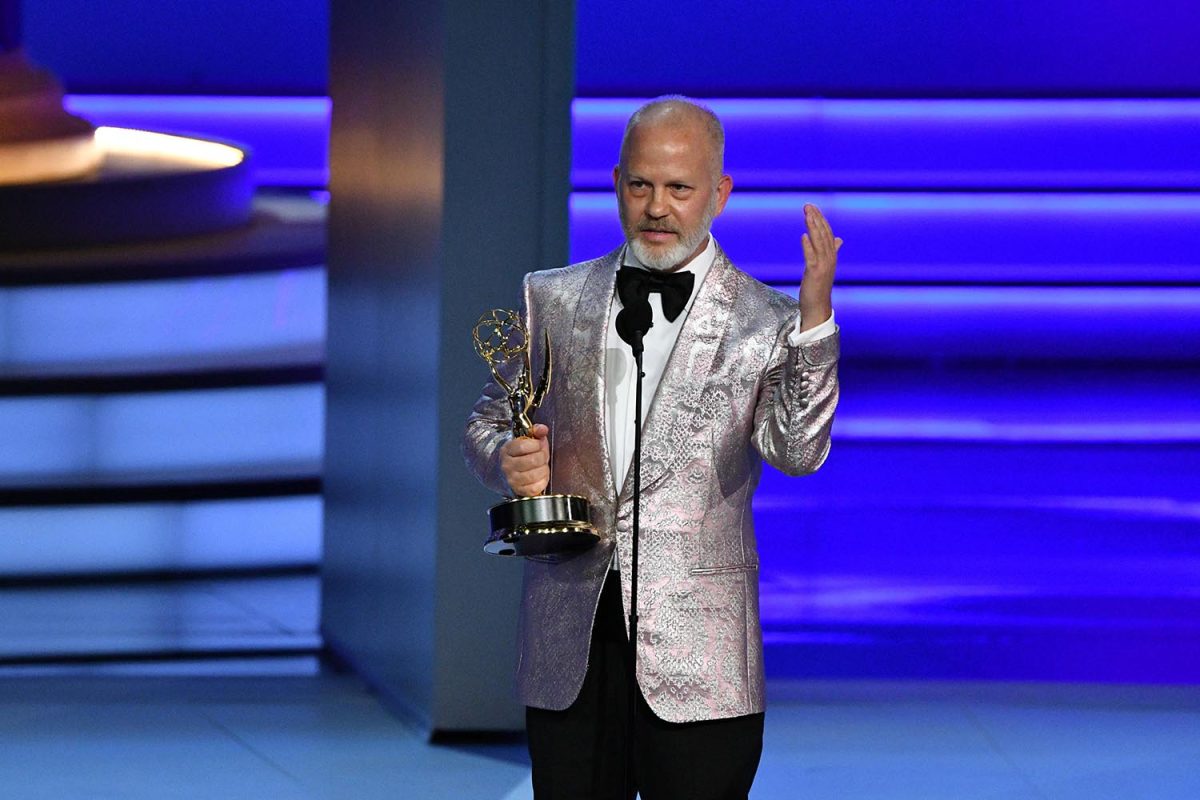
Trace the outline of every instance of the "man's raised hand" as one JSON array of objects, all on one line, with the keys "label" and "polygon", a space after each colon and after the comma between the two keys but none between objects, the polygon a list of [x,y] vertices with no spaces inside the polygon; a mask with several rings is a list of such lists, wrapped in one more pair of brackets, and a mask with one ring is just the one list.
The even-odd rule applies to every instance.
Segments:
[{"label": "man's raised hand", "polygon": [[546,488],[550,479],[549,460],[550,454],[548,437],[550,428],[543,424],[536,424],[531,428],[529,436],[513,438],[502,446],[500,452],[500,467],[510,487],[516,496],[533,496],[541,494]]},{"label": "man's raised hand", "polygon": [[801,237],[805,260],[805,269],[799,293],[802,330],[808,330],[828,320],[832,313],[832,292],[838,252],[843,243],[841,238],[834,237],[828,222],[817,207],[812,204],[805,204],[804,209],[807,232]]}]

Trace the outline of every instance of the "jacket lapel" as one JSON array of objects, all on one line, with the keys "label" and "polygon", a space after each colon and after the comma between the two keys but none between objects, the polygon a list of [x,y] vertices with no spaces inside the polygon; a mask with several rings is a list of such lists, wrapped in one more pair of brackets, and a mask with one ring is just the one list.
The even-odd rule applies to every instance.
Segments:
[{"label": "jacket lapel", "polygon": [[610,506],[615,502],[616,495],[605,427],[604,361],[608,319],[613,298],[617,263],[622,250],[618,249],[596,262],[586,278],[575,308],[569,349],[570,363],[566,366],[576,393],[572,403],[570,448],[577,453],[599,453],[601,458],[580,458],[580,467],[586,474],[577,476],[586,485],[603,494]]},{"label": "jacket lapel", "polygon": [[[652,401],[643,429],[641,478],[643,491],[652,487],[675,469],[689,463],[698,449],[709,441],[710,431],[703,414],[705,388],[716,356],[728,329],[737,291],[736,272],[718,246],[716,257],[701,286],[669,358],[656,394]],[[630,469],[621,492],[622,499],[632,495],[634,470]]]}]

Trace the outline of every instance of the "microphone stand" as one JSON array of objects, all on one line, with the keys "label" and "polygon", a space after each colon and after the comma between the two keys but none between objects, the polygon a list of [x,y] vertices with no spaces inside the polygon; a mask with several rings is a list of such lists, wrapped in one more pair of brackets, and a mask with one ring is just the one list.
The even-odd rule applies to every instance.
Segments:
[{"label": "microphone stand", "polygon": [[631,554],[630,605],[628,621],[629,637],[629,655],[628,684],[629,694],[627,714],[626,793],[631,800],[635,795],[634,767],[635,751],[635,727],[638,692],[636,667],[637,657],[638,595],[640,512],[640,471],[642,428],[643,360],[643,331],[634,331],[630,344],[634,355],[636,372],[634,448],[632,463],[634,472],[633,483],[632,548]]}]

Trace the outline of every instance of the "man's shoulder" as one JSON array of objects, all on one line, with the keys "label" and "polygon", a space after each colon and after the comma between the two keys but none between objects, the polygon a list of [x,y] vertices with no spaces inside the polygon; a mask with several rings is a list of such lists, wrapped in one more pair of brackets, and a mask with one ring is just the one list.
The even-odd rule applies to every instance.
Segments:
[{"label": "man's shoulder", "polygon": [[526,285],[535,290],[545,289],[562,290],[567,289],[576,284],[581,286],[594,271],[602,269],[615,269],[616,260],[620,252],[619,248],[609,253],[597,258],[561,267],[530,272],[525,277]]},{"label": "man's shoulder", "polygon": [[768,309],[778,317],[785,318],[795,313],[797,306],[796,299],[781,291],[764,283],[735,265],[722,251],[718,257],[723,259],[733,280],[737,285],[737,293],[738,301],[752,307]]}]

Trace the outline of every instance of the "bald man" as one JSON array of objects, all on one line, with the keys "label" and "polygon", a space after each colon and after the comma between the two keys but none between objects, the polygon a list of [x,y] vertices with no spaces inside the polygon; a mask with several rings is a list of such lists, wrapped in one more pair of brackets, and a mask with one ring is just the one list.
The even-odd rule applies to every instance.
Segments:
[{"label": "bald man", "polygon": [[[733,182],[723,169],[724,132],[712,111],[684,97],[657,98],[636,111],[627,124],[613,178],[626,243],[599,259],[525,276],[524,303],[532,343],[548,332],[556,350],[554,384],[529,438],[512,438],[508,403],[501,387],[489,381],[468,420],[464,449],[469,466],[483,483],[503,495],[536,495],[548,489],[587,496],[601,538],[597,546],[569,558],[526,560],[519,633],[518,694],[525,706],[536,797],[540,800],[629,797],[623,787],[628,696],[636,693],[634,784],[644,800],[723,800],[747,797],[762,751],[764,695],[756,545],[750,504],[764,461],[791,475],[812,473],[826,460],[837,397],[838,332],[833,320],[831,292],[840,241],[815,205],[805,206],[805,269],[798,302],[736,269],[709,233],[712,221],[726,208]],[[650,329],[645,333],[636,687],[628,682],[635,369],[632,353],[617,331],[618,313],[644,307],[648,300]]]}]

